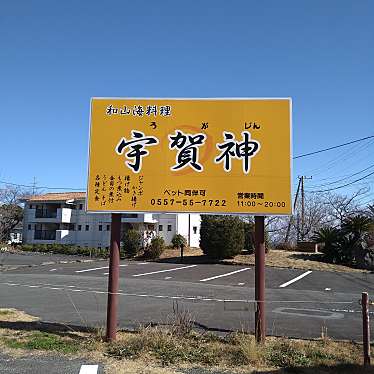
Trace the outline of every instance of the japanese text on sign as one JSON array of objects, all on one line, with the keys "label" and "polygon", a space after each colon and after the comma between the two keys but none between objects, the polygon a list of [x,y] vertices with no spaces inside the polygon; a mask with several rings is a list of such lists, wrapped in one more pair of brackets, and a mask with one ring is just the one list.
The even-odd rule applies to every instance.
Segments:
[{"label": "japanese text on sign", "polygon": [[289,99],[114,99],[92,99],[91,120],[89,173],[87,207],[89,211],[132,212],[191,212],[265,214],[291,214],[290,126],[291,122],[291,103]]}]

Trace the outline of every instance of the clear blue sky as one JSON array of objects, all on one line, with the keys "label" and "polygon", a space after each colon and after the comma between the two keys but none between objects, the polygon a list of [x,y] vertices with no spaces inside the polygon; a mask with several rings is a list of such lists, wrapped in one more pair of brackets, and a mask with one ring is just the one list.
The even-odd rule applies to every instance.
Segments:
[{"label": "clear blue sky", "polygon": [[[293,97],[293,123],[294,155],[300,154],[374,134],[374,26],[373,22],[374,2],[370,0],[254,1],[74,1],[2,0],[0,8],[0,122],[1,126],[0,179],[23,184],[32,184],[34,175],[39,185],[80,188],[86,185],[89,110],[90,98],[96,96],[150,97]],[[374,164],[374,139],[356,145],[294,161],[294,180],[299,175],[313,175],[313,180],[306,183],[310,188],[359,171]],[[364,183],[374,184],[371,176]]]}]

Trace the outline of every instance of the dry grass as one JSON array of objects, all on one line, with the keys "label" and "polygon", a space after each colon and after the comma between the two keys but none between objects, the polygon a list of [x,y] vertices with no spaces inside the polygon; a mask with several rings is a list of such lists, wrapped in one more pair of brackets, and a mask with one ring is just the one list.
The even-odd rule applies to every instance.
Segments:
[{"label": "dry grass", "polygon": [[[287,268],[311,270],[342,272],[357,272],[355,273],[370,272],[366,270],[357,269],[342,265],[326,263],[322,261],[322,253],[316,253],[294,252],[279,250],[270,250],[270,252],[266,254],[266,265],[272,267]],[[234,259],[224,260],[225,263],[247,265],[255,265],[255,257],[253,253],[249,255],[237,255]]]},{"label": "dry grass", "polygon": [[[179,258],[180,256],[180,249],[166,248],[165,250],[160,257],[160,259]],[[197,256],[201,256],[204,254],[203,253],[200,248],[194,248],[186,247],[184,250],[184,256],[187,257]]]},{"label": "dry grass", "polygon": [[[351,342],[337,342],[327,339],[309,341],[281,338],[268,338],[264,345],[257,345],[253,336],[241,333],[235,333],[222,338],[210,333],[198,333],[191,329],[192,324],[187,314],[176,314],[169,322],[173,325],[166,327],[143,327],[137,332],[119,332],[116,342],[110,344],[103,341],[100,331],[89,333],[55,330],[43,331],[43,324],[34,317],[12,309],[0,309],[0,349],[10,354],[24,353],[35,355],[51,353],[73,357],[82,357],[105,364],[105,373],[126,374],[132,373],[149,374],[171,374],[186,373],[187,369],[200,368],[199,373],[265,373],[269,374],[296,373],[312,374],[343,373],[370,373],[361,368],[361,347]],[[17,326],[24,326],[19,330]]]},{"label": "dry grass", "polygon": [[37,317],[35,317],[28,314],[22,311],[17,310],[12,308],[0,308],[0,321],[7,322],[32,322],[37,321],[40,319]]},{"label": "dry grass", "polygon": [[[364,273],[370,272],[367,270],[357,269],[342,265],[334,264],[323,262],[322,254],[318,253],[294,252],[282,250],[270,250],[270,252],[266,254],[266,265],[272,267],[297,269],[308,270],[314,270],[340,272],[349,272]],[[204,263],[208,261],[200,248],[188,248],[184,250],[185,262],[188,263],[197,263],[201,262]],[[231,259],[224,260],[220,262],[225,264],[248,265],[254,266],[255,262],[255,258],[254,254],[244,255],[238,255]],[[160,260],[174,259],[179,261],[180,255],[179,249],[166,249],[160,258]]]}]

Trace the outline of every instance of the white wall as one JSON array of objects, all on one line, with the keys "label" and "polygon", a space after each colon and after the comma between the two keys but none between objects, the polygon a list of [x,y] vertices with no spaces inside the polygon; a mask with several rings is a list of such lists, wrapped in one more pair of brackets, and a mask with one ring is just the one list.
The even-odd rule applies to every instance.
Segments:
[{"label": "white wall", "polygon": [[[156,231],[160,237],[162,237],[167,245],[170,245],[172,239],[176,233],[176,215],[174,214],[155,214],[154,216],[155,218],[158,222],[156,229]],[[171,227],[171,231],[168,231],[168,226],[170,225]],[[160,226],[162,226],[162,231],[160,231]]]},{"label": "white wall", "polygon": [[199,247],[200,233],[200,226],[201,220],[199,214],[190,214],[184,213],[177,215],[177,224],[176,233],[183,235],[186,239],[189,246],[192,247]]},{"label": "white wall", "polygon": [[[110,243],[110,228],[108,231],[106,226],[111,224],[111,214],[107,214],[95,213],[89,214],[83,209],[73,210],[62,208],[59,223],[71,223],[75,225],[75,230],[67,230],[65,226],[56,231],[56,239],[55,243],[65,243],[88,247],[109,247]],[[136,221],[143,220],[147,222],[155,222],[156,231],[159,236],[163,237],[167,245],[171,244],[171,240],[176,233],[184,235],[188,241],[189,236],[191,247],[199,247],[200,227],[200,214],[153,214],[147,213],[136,219]],[[49,221],[46,219],[35,219],[35,209],[29,209],[27,203],[25,206],[23,228],[23,243],[50,243],[50,241],[34,241],[34,229],[36,223]],[[77,201],[77,209],[81,203],[85,207],[84,201]],[[162,225],[163,230],[159,232],[159,225]],[[50,222],[56,222],[56,219],[50,219]],[[28,230],[28,224],[31,224],[31,230]],[[102,225],[102,231],[99,231],[99,225]],[[170,224],[172,231],[167,231]],[[86,231],[86,225],[88,225],[88,231]],[[196,233],[193,231],[196,226]],[[122,222],[128,221],[123,219]],[[80,225],[81,230],[78,229]]]}]

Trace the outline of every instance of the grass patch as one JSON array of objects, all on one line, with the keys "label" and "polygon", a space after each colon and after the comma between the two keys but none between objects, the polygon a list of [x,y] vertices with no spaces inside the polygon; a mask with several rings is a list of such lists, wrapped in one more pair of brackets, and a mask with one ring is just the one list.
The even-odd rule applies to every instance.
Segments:
[{"label": "grass patch", "polygon": [[[256,344],[254,336],[242,333],[235,333],[222,337],[209,333],[196,332],[193,328],[191,317],[188,312],[178,312],[169,321],[169,326],[145,327],[136,332],[118,332],[116,342],[108,343],[103,341],[100,328],[96,333],[76,332],[69,330],[52,330],[53,326],[39,322],[35,322],[35,318],[15,309],[0,309],[6,321],[0,331],[0,347],[24,354],[24,351],[48,351],[71,356],[76,355],[94,357],[96,361],[107,362],[115,368],[114,373],[131,373],[122,368],[133,365],[146,368],[135,372],[150,373],[149,366],[156,368],[170,367],[170,373],[174,372],[172,367],[213,367],[225,370],[229,368],[232,373],[245,370],[249,373],[282,373],[290,372],[307,374],[324,373],[364,373],[362,366],[362,346],[351,342],[338,342],[327,339],[314,341],[269,337],[263,345]],[[23,323],[24,329],[16,329],[19,322]]]},{"label": "grass patch", "polygon": [[0,309],[0,316],[7,316],[12,314],[12,311],[8,309]]},{"label": "grass patch", "polygon": [[38,331],[26,336],[19,338],[13,338],[5,337],[2,339],[5,345],[9,348],[19,349],[36,350],[40,350],[60,352],[66,354],[76,353],[79,350],[80,346],[79,342],[75,340],[62,337],[54,334],[43,332],[38,332]]},{"label": "grass patch", "polygon": [[329,341],[305,341],[281,338],[268,338],[266,344],[258,346],[253,336],[239,333],[222,338],[213,335],[199,334],[193,331],[183,335],[173,334],[170,329],[156,327],[143,329],[138,333],[123,333],[119,335],[118,341],[107,346],[107,355],[119,359],[138,359],[146,357],[150,360],[155,360],[163,365],[180,364],[184,363],[191,364],[200,364],[208,366],[242,367],[248,365],[259,368],[264,367],[287,368],[310,368],[319,366],[332,367],[338,365],[359,365],[361,358],[361,348],[355,344]]}]

